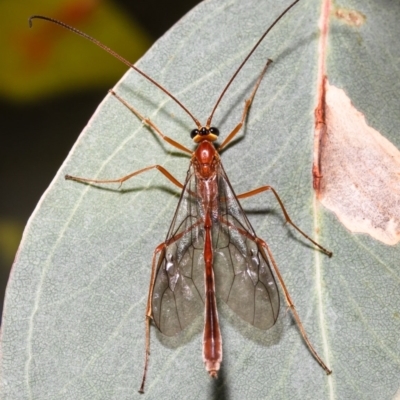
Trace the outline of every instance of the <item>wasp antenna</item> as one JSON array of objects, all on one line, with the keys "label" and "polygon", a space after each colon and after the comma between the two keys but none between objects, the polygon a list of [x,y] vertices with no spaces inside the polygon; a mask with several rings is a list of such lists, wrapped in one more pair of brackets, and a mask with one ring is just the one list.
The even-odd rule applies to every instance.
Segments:
[{"label": "wasp antenna", "polygon": [[212,119],[215,112],[218,106],[231,84],[234,80],[242,68],[263,40],[272,29],[279,21],[294,5],[301,0],[296,0],[283,11],[273,23],[264,33],[261,37],[253,47],[246,57],[237,69],[223,90],[215,104],[213,109],[207,121],[206,126],[211,126]]},{"label": "wasp antenna", "polygon": [[99,41],[87,34],[58,20],[49,17],[38,15],[34,15],[29,18],[29,26],[32,27],[32,19],[40,19],[45,20],[58,25],[86,39],[90,41],[126,65],[134,70],[156,86],[161,90],[180,106],[192,119],[200,129],[202,125],[200,123],[193,115],[179,100],[160,84],[120,55]]}]

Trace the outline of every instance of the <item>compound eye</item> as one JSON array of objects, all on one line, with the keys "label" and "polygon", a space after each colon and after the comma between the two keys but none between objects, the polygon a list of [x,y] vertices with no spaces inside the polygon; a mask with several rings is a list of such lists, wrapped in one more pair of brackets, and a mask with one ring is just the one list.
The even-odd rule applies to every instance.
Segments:
[{"label": "compound eye", "polygon": [[210,127],[209,132],[214,135],[217,136],[219,136],[219,132],[218,128],[212,127]]},{"label": "compound eye", "polygon": [[190,135],[192,139],[200,133],[198,129],[195,129],[191,131]]}]

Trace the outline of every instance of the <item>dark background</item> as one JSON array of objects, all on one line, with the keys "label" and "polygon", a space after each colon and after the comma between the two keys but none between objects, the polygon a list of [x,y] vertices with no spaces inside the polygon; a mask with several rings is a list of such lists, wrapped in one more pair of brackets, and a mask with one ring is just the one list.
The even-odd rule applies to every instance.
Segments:
[{"label": "dark background", "polygon": [[[2,192],[0,199],[0,219],[14,221],[23,228],[41,196],[46,189],[80,133],[110,87],[106,84],[103,88],[99,87],[95,90],[79,91],[67,94],[54,96],[24,104],[12,103],[0,98],[0,130],[1,134],[0,157],[0,177]],[[114,0],[115,4],[127,15],[131,15],[135,20],[154,41],[200,1],[196,0],[124,0]],[[0,316],[2,310],[4,294],[12,261],[11,257],[0,254]]]}]

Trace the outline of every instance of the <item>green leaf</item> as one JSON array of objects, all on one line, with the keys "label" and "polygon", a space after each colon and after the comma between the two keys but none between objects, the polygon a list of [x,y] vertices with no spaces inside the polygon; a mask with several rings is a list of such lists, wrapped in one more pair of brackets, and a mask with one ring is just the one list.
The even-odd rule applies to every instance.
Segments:
[{"label": "green leaf", "polygon": [[[212,382],[204,370],[201,353],[201,319],[176,338],[168,339],[151,328],[151,353],[146,385],[146,398],[390,399],[399,388],[400,363],[399,354],[400,309],[399,246],[387,246],[365,235],[351,234],[313,198],[312,175],[314,112],[317,102],[317,71],[320,0],[303,0],[279,22],[245,66],[222,101],[213,121],[224,138],[240,119],[244,102],[268,57],[274,60],[264,79],[249,114],[244,131],[222,154],[222,161],[237,194],[268,183],[277,190],[294,222],[335,253],[331,259],[321,254],[287,225],[271,194],[262,194],[242,202],[258,235],[269,243],[313,345],[334,372],[328,377],[311,356],[282,299],[280,316],[275,326],[265,333],[239,320],[221,301],[219,307],[225,357],[219,379]],[[183,182],[189,159],[163,142],[114,98],[109,95],[94,115],[36,209],[27,226],[8,285],[2,330],[2,391],[7,399],[133,399],[140,385],[144,358],[144,319],[153,248],[164,240],[180,193],[158,172],[149,172],[124,183],[122,191],[116,186],[96,187],[63,180],[65,174],[103,179],[116,178],[149,165],[161,164]],[[289,2],[221,0],[203,2],[154,45],[138,65],[179,99],[204,123],[223,87],[259,37]],[[347,0],[342,6],[364,13],[367,23],[357,28],[332,19],[328,68],[330,82],[344,89],[373,126],[399,147],[399,68],[388,55],[400,55],[398,36],[399,4]],[[176,104],[133,72],[127,73],[115,90],[162,129],[164,133],[190,147],[192,122]]]}]

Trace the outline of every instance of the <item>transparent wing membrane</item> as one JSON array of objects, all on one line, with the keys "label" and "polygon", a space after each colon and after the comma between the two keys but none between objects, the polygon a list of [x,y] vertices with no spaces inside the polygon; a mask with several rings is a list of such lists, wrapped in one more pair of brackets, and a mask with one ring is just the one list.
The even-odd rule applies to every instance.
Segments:
[{"label": "transparent wing membrane", "polygon": [[255,241],[256,235],[237,199],[221,164],[219,174],[219,223],[215,224],[214,244],[214,271],[216,278],[216,294],[225,301],[234,312],[244,320],[260,329],[267,329],[274,325],[279,313],[279,293],[268,260]]},{"label": "transparent wing membrane", "polygon": [[183,329],[192,322],[194,318],[203,313],[204,309],[204,286],[203,231],[202,220],[199,215],[198,201],[194,193],[196,183],[192,166],[191,166],[171,225],[166,240],[164,250],[159,257],[152,301],[152,307],[154,322],[162,333],[169,336],[174,335]]},{"label": "transparent wing membrane", "polygon": [[[256,236],[231,187],[221,164],[219,164],[217,174],[218,200],[212,206],[212,231],[214,258],[213,262],[216,285],[216,295],[223,299],[235,313],[244,320],[260,329],[268,329],[276,322],[279,309],[279,294],[267,259],[254,240]],[[169,336],[175,335],[187,326],[198,316],[204,312],[204,217],[205,213],[204,206],[198,192],[197,179],[192,163],[165,243],[165,247],[159,256],[152,298],[152,309],[154,322],[162,333]]]}]

